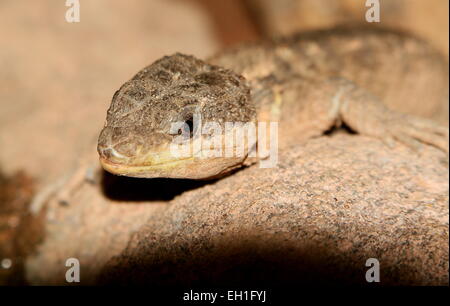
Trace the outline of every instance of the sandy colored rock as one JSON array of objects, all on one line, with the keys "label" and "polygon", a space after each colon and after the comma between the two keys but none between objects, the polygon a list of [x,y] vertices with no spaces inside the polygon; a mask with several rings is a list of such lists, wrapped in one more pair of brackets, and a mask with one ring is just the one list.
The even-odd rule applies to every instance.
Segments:
[{"label": "sandy colored rock", "polygon": [[[444,154],[432,148],[426,149],[419,155],[401,146],[391,150],[375,140],[359,136],[338,134],[315,139],[305,144],[296,144],[280,153],[278,169],[262,169],[252,166],[210,184],[170,180],[133,180],[107,176],[100,185],[85,184],[76,193],[68,206],[62,207],[54,200],[49,208],[48,237],[39,249],[39,254],[29,259],[27,265],[28,279],[35,284],[64,284],[64,259],[75,256],[81,261],[83,283],[160,284],[264,284],[331,283],[364,284],[365,262],[369,257],[380,260],[382,284],[448,285],[448,159]],[[107,186],[112,183],[112,190],[121,190],[115,195],[110,193]],[[127,203],[126,198],[141,202]]]}]

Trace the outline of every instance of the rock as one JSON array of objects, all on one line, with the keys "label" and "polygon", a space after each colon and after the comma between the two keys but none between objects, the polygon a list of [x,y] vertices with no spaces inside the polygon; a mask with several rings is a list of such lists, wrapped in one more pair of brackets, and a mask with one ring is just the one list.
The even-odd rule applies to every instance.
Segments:
[{"label": "rock", "polygon": [[35,284],[64,284],[65,260],[72,256],[80,259],[82,284],[200,284],[217,285],[262,284],[365,284],[366,260],[375,257],[380,263],[381,285],[448,285],[448,156],[429,146],[419,153],[400,146],[390,150],[380,142],[359,135],[333,134],[280,150],[278,168],[262,169],[255,165],[213,182],[127,179],[105,175],[100,185],[83,184],[74,194],[68,206],[60,206],[53,200],[48,207],[50,218],[47,223],[47,237],[36,256],[30,257],[27,263],[28,280]]}]

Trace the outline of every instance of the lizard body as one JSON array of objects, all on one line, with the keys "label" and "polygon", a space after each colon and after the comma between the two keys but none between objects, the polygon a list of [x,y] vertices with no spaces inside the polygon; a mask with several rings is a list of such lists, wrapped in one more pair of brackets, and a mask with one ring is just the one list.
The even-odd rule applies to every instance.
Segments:
[{"label": "lizard body", "polygon": [[[342,122],[358,133],[372,136],[391,144],[396,140],[417,148],[424,142],[448,152],[448,130],[427,119],[413,116],[419,113],[425,117],[433,117],[448,96],[448,68],[446,62],[426,44],[409,36],[383,30],[337,29],[300,34],[292,37],[227,50],[205,61],[181,54],[163,57],[139,72],[115,93],[98,144],[101,164],[107,171],[121,175],[141,177],[165,177],[203,179],[222,175],[250,161],[247,155],[237,157],[181,158],[174,156],[168,148],[176,135],[170,129],[171,123],[181,121],[190,129],[188,141],[209,137],[191,130],[194,113],[199,113],[203,121],[217,122],[222,128],[228,122],[253,122],[274,121],[280,123],[280,142],[297,141],[319,135]],[[261,145],[248,142],[247,147]]]}]

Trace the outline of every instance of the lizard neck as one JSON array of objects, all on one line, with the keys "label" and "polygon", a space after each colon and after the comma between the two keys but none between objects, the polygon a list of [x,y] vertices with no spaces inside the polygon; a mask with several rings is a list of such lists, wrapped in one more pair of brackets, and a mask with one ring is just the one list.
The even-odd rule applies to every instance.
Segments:
[{"label": "lizard neck", "polygon": [[253,86],[251,90],[251,97],[252,101],[255,105],[256,110],[257,114],[257,121],[260,122],[267,122],[267,123],[276,121],[277,123],[280,119],[281,115],[281,109],[283,102],[283,96],[281,90],[275,85],[269,85],[260,83]]}]

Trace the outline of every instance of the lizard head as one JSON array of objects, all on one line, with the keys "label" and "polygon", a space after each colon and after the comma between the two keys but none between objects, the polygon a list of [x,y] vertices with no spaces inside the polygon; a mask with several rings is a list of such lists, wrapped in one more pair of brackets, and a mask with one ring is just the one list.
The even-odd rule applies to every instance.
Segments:
[{"label": "lizard head", "polygon": [[[223,129],[226,122],[256,122],[256,111],[250,97],[250,90],[245,78],[229,70],[208,64],[193,57],[177,53],[171,56],[165,56],[139,72],[115,93],[107,113],[106,123],[100,134],[98,142],[98,151],[103,168],[109,172],[120,175],[151,178],[158,177],[203,179],[221,175],[241,164],[246,156],[227,157],[215,155],[213,157],[200,154],[198,143],[211,142],[211,137],[222,137],[222,135],[204,133],[197,121],[200,119],[202,124],[206,122],[213,122]],[[187,154],[174,153],[174,148],[191,150]],[[199,148],[204,151],[204,145]]]}]

